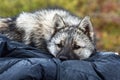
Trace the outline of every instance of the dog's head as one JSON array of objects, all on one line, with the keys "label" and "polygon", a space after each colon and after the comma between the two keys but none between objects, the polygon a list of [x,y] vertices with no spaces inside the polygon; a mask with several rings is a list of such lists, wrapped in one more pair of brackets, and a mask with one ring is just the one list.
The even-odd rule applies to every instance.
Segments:
[{"label": "dog's head", "polygon": [[54,21],[56,30],[50,40],[47,44],[48,45],[47,47],[51,54],[53,54],[55,57],[63,59],[84,59],[89,57],[95,50],[95,45],[94,34],[92,25],[89,17],[86,17],[81,20],[78,25],[74,25],[70,26],[66,24],[62,17],[58,15],[55,15],[54,19],[52,20]]}]

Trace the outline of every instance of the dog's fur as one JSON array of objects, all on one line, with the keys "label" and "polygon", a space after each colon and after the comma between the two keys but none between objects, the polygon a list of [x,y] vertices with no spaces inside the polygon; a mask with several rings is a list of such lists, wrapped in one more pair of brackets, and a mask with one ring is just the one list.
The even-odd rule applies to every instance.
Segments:
[{"label": "dog's fur", "polygon": [[63,59],[83,59],[87,58],[92,54],[94,53],[96,49],[95,44],[95,40],[93,28],[89,17],[87,16],[82,19],[78,17],[73,15],[67,11],[66,10],[58,9],[42,9],[44,10],[37,11],[33,13],[31,13],[25,12],[20,14],[16,19],[8,18],[5,19],[1,18],[0,21],[0,33],[1,33],[7,36],[7,37],[16,41],[22,42],[24,43],[32,46],[49,52],[56,57]]}]

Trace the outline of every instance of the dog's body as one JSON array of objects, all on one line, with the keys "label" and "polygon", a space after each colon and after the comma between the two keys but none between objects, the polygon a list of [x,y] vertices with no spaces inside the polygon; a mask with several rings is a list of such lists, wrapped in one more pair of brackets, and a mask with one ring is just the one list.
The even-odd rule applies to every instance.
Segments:
[{"label": "dog's body", "polygon": [[56,57],[64,59],[83,59],[87,58],[93,53],[94,53],[96,47],[95,46],[94,34],[91,22],[90,21],[89,17],[84,17],[86,18],[81,19],[77,17],[72,15],[67,11],[59,9],[42,9],[44,10],[37,11],[33,13],[22,13],[14,20],[10,18],[5,19],[0,19],[0,33],[1,33],[5,35],[9,38],[17,41],[22,42],[26,44],[34,46],[34,47],[48,51],[53,55]]}]

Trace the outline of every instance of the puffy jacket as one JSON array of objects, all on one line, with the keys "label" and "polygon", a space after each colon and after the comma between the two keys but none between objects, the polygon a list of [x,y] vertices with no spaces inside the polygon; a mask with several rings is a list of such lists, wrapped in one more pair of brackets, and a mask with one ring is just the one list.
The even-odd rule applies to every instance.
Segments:
[{"label": "puffy jacket", "polygon": [[3,36],[0,36],[0,80],[120,80],[120,56],[114,54],[114,52],[98,52],[90,58],[82,60],[72,60],[60,61],[60,60],[55,58],[51,55],[50,54],[40,50],[34,48],[23,44],[21,43],[10,40],[7,38]]}]

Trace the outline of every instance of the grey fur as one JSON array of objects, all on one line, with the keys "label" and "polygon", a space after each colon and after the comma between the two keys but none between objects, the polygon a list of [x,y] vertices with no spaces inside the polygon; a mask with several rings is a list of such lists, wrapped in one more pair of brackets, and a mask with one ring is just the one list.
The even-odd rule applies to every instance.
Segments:
[{"label": "grey fur", "polygon": [[[95,40],[93,28],[90,20],[89,17],[84,17],[86,18],[81,19],[77,17],[72,15],[67,11],[59,9],[42,9],[44,10],[37,11],[33,13],[29,13],[25,12],[21,13],[15,20],[13,20],[10,18],[2,19],[1,17],[0,22],[0,33],[4,34],[5,35],[9,38],[35,47],[49,52],[56,57],[64,59],[83,59],[87,58],[92,54],[93,54],[96,48],[95,45]],[[12,27],[12,32],[11,30]]]}]

